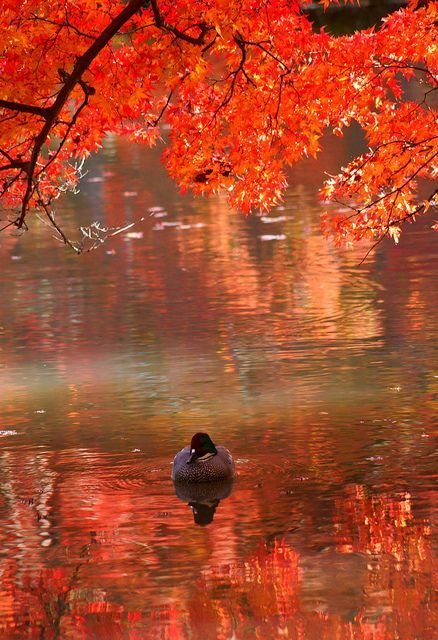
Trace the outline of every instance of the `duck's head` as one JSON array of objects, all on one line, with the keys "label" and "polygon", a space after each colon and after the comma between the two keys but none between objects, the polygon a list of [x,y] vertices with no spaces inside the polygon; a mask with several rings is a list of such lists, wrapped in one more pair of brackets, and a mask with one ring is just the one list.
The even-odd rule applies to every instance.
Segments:
[{"label": "duck's head", "polygon": [[196,433],[192,438],[190,448],[190,456],[187,462],[189,464],[199,461],[204,461],[213,456],[217,454],[217,450],[209,435],[205,433]]}]

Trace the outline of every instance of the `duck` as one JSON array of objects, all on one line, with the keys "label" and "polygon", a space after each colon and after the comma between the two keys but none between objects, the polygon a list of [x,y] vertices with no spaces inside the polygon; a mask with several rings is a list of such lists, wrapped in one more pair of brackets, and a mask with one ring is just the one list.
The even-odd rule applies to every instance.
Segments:
[{"label": "duck", "polygon": [[200,432],[192,436],[190,447],[187,446],[177,453],[173,461],[171,477],[174,482],[179,483],[189,483],[212,482],[223,480],[230,480],[234,478],[235,472],[235,464],[231,454],[228,449],[221,445],[216,446],[208,434]]}]

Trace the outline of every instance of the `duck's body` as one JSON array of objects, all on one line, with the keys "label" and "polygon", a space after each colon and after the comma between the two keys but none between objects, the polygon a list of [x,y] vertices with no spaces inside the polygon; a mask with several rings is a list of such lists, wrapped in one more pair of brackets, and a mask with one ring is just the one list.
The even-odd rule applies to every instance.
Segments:
[{"label": "duck's body", "polygon": [[222,480],[229,480],[233,478],[235,473],[235,467],[233,459],[228,449],[220,445],[215,446],[208,435],[203,433],[197,433],[192,437],[191,445],[184,448],[175,456],[173,463],[171,478],[176,482],[188,483],[211,482]]}]

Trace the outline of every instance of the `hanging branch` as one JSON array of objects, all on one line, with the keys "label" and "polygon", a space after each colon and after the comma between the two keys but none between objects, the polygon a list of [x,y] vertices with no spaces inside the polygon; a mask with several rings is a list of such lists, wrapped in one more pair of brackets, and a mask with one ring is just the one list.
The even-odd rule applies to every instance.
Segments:
[{"label": "hanging branch", "polygon": [[21,212],[16,222],[17,228],[22,228],[29,207],[29,203],[35,189],[34,182],[36,165],[42,148],[62,109],[65,105],[77,84],[81,85],[87,95],[93,92],[82,80],[82,76],[97,56],[126,22],[130,20],[144,5],[144,0],[131,0],[125,7],[102,32],[85,52],[77,60],[71,73],[64,72],[65,81],[54,102],[44,113],[46,121],[35,140],[30,160],[26,167],[27,179],[27,184],[21,207]]}]

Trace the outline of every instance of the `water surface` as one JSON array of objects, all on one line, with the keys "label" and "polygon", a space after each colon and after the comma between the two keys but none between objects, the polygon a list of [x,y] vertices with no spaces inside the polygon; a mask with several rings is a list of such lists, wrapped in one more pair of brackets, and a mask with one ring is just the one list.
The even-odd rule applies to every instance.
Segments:
[{"label": "water surface", "polygon": [[[65,251],[41,225],[22,238],[2,234],[0,241],[0,634],[1,638],[266,639],[432,640],[434,636],[433,577],[436,560],[433,533],[436,522],[436,452],[433,438],[438,422],[437,238],[424,222],[412,226],[397,246],[384,242],[360,265],[369,247],[362,244],[349,253],[335,248],[319,235],[316,190],[324,171],[334,172],[357,145],[355,138],[331,142],[318,163],[302,163],[291,173],[291,186],[284,204],[268,216],[246,218],[228,208],[223,199],[197,200],[179,195],[158,164],[158,155],[113,139],[90,165],[79,196],[61,202],[59,216],[69,230],[97,219],[103,227],[144,220],[96,250],[78,257]],[[199,496],[175,490],[170,479],[170,460],[198,429],[232,449],[239,474],[230,492]]]}]

